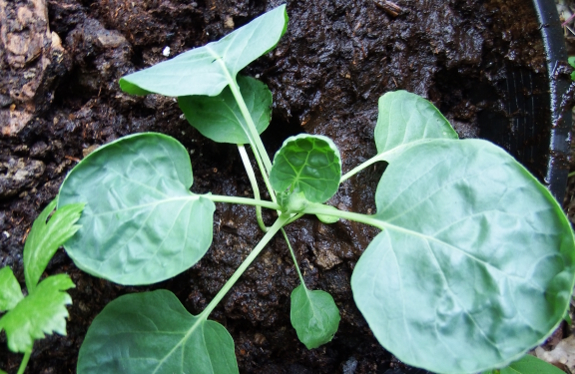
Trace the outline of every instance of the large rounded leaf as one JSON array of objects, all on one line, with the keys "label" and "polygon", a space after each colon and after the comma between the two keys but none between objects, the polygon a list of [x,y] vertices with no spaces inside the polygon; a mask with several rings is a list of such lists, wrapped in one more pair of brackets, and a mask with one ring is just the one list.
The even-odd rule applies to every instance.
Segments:
[{"label": "large rounded leaf", "polygon": [[378,118],[374,134],[374,138],[378,153],[389,151],[399,146],[415,141],[434,138],[439,139],[446,138],[455,140],[458,136],[447,120],[433,104],[419,96],[405,91],[396,91],[394,92],[389,92],[380,97],[378,104],[379,111]]},{"label": "large rounded leaf", "polygon": [[352,288],[355,301],[380,343],[405,363],[441,373],[465,372],[470,373],[505,365],[545,339],[562,319],[568,305],[574,282],[575,247],[571,228],[561,209],[546,189],[509,155],[499,148],[482,140],[432,140],[415,144],[390,155],[389,164],[376,192],[377,217],[383,230],[371,243],[358,262],[352,275]]},{"label": "large rounded leaf", "polygon": [[157,93],[162,95],[175,97],[191,95],[200,95],[217,96],[229,83],[230,77],[235,77],[237,73],[250,63],[274,47],[285,32],[287,27],[286,5],[282,5],[259,17],[242,27],[229,34],[220,40],[178,55],[174,58],[146,69],[121,78],[120,85],[123,91],[133,94]]},{"label": "large rounded leaf", "polygon": [[[249,144],[249,131],[237,102],[230,89],[226,87],[218,96],[186,96],[177,98],[179,105],[189,123],[203,135],[216,142],[236,144]],[[238,76],[238,84],[247,107],[259,134],[263,132],[268,126],[271,118],[272,94],[264,83],[250,77]]]},{"label": "large rounded leaf", "polygon": [[303,195],[308,202],[323,203],[333,196],[337,191],[341,174],[341,159],[339,151],[333,142],[327,137],[316,135],[301,134],[287,138],[275,156],[270,176],[270,181],[275,191],[283,192],[288,188],[290,193]]},{"label": "large rounded leaf", "polygon": [[94,320],[87,333],[79,353],[77,370],[78,374],[103,373],[113,374],[168,373],[229,374],[239,373],[235,357],[233,339],[222,324],[189,314],[173,293],[166,290],[157,290],[152,292],[124,295],[108,304]]},{"label": "large rounded leaf", "polygon": [[210,200],[188,191],[192,184],[192,171],[189,156],[185,148],[173,138],[157,133],[145,133],[125,137],[100,148],[88,156],[71,171],[62,185],[59,196],[59,206],[79,202],[87,203],[78,224],[83,227],[65,244],[65,249],[79,268],[93,275],[105,278],[117,283],[136,285],[154,283],[172,277],[194,265],[205,253],[211,245],[214,205]]}]

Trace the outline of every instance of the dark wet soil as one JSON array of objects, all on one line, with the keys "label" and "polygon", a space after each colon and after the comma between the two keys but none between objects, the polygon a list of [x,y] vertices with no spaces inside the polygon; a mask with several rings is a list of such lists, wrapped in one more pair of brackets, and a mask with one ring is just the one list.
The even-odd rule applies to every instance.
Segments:
[{"label": "dark wet soil", "polygon": [[[65,174],[93,148],[127,134],[145,131],[161,131],[177,138],[191,151],[196,191],[230,195],[250,195],[251,190],[235,148],[204,140],[182,117],[175,100],[158,96],[134,97],[122,94],[116,81],[123,75],[165,60],[164,47],[171,47],[171,56],[215,40],[284,1],[210,0],[154,0],[136,1],[114,0],[26,0],[1,1],[0,91],[0,266],[10,266],[23,285],[22,247],[33,219],[56,194]],[[512,107],[506,89],[517,76],[529,82],[522,95],[537,97],[545,94],[545,65],[539,27],[529,0],[395,0],[402,12],[395,18],[372,0],[319,0],[306,2],[288,1],[289,29],[276,49],[247,68],[245,73],[261,78],[274,94],[273,121],[263,138],[272,154],[288,135],[305,132],[328,135],[340,146],[346,171],[375,154],[372,134],[377,116],[377,98],[386,92],[403,88],[431,99],[445,114],[463,137],[485,137],[507,147],[539,177],[545,176],[547,132],[521,133],[517,125],[529,120],[524,107]],[[359,224],[343,222],[327,226],[310,217],[287,228],[309,287],[331,292],[342,314],[341,328],[331,343],[309,351],[298,340],[289,320],[289,294],[297,285],[297,277],[285,243],[277,238],[238,282],[211,317],[226,325],[234,339],[241,373],[381,373],[402,365],[378,345],[353,302],[348,282],[355,263],[377,231]],[[36,343],[27,373],[74,373],[78,351],[90,323],[108,302],[123,294],[147,289],[166,288],[174,292],[190,312],[197,314],[208,303],[261,237],[252,208],[219,205],[215,215],[214,243],[203,261],[172,280],[150,287],[122,287],[87,275],[78,270],[62,250],[57,253],[46,273],[69,273],[75,282],[67,336],[52,336]],[[349,180],[330,203],[343,209],[370,213],[374,208],[373,193],[382,170],[380,166]],[[0,367],[14,374],[22,357],[7,352],[4,332],[0,336]]]}]

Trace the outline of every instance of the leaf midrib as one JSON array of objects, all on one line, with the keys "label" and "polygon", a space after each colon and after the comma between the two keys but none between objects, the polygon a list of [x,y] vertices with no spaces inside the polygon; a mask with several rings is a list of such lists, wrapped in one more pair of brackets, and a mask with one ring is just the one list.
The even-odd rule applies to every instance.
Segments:
[{"label": "leaf midrib", "polygon": [[136,205],[124,208],[107,211],[99,213],[93,214],[86,213],[86,217],[99,217],[118,213],[122,213],[131,211],[150,207],[154,208],[158,205],[165,204],[177,201],[184,201],[188,202],[190,200],[199,200],[201,196],[200,195],[196,195],[190,192],[191,196],[181,196],[172,198],[168,198],[143,204]]},{"label": "leaf midrib", "polygon": [[[173,354],[174,354],[176,350],[186,342],[196,329],[202,325],[205,321],[205,318],[201,316],[196,317],[195,321],[188,331],[186,333],[162,359],[158,363],[152,374],[156,374],[165,361]],[[182,367],[183,370],[183,364]]]},{"label": "leaf midrib", "polygon": [[507,273],[490,263],[478,258],[470,253],[469,253],[464,250],[449,243],[429,235],[423,234],[413,230],[399,226],[391,224],[385,221],[380,220],[381,224],[380,227],[383,229],[387,229],[393,231],[399,232],[419,238],[426,242],[429,241],[438,243],[438,244],[446,246],[459,252],[463,254],[467,257],[485,266],[498,271],[499,272],[510,278],[515,278],[519,279],[523,281],[527,281],[527,277],[521,277],[517,275]]}]

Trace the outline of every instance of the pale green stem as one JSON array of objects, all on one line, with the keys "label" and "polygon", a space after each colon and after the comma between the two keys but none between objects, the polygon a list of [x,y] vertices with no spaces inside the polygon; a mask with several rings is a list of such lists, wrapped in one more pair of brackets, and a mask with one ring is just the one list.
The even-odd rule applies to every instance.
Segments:
[{"label": "pale green stem", "polygon": [[295,268],[300,279],[301,284],[306,288],[305,281],[302,274],[298,264],[297,259],[295,255],[295,253],[291,245],[288,237],[287,234],[283,228],[282,227],[281,231],[284,238],[287,244],[292,258],[294,263]]},{"label": "pale green stem", "polygon": [[265,174],[269,175],[269,170],[271,170],[271,163],[259,136],[259,134],[248,109],[242,96],[238,85],[235,76],[232,76],[222,57],[208,46],[206,48],[215,60],[219,64],[227,82],[246,122],[248,128],[248,132],[247,136],[250,141],[250,145],[258,151],[254,151],[258,165],[263,172],[265,169]]},{"label": "pale green stem", "polygon": [[209,315],[233,286],[245,271],[257,257],[275,235],[285,224],[289,218],[289,217],[280,216],[269,229],[264,236],[225,284],[198,317],[207,319]]},{"label": "pale green stem", "polygon": [[[257,200],[261,200],[260,192],[255,175],[245,148],[243,145],[237,145],[237,146],[242,161],[253,191],[254,197]],[[265,233],[268,229],[263,221],[262,212],[261,206],[256,206],[256,216],[258,224],[260,228]]]},{"label": "pale green stem", "polygon": [[239,87],[235,78],[231,75],[224,62],[218,55],[212,52],[212,54],[216,59],[220,65],[228,83],[231,91],[246,122],[248,133],[248,138],[257,163],[267,188],[273,201],[276,201],[274,192],[269,181],[269,174],[271,170],[272,163],[262,142],[256,127],[242,95]]},{"label": "pale green stem", "polygon": [[[254,193],[254,197],[259,200],[260,196],[259,187],[258,187],[254,172],[244,147],[243,145],[238,145],[238,149],[240,153],[242,160],[245,169],[253,189]],[[304,279],[298,265],[296,257],[288,237],[284,229],[282,227],[281,229],[282,234],[291,254],[295,267],[300,279],[300,280],[305,289],[306,288]],[[258,221],[258,223],[263,232],[267,232],[269,228],[265,226],[263,219],[261,215],[261,207],[256,205],[256,214]],[[304,214],[299,214],[291,217],[289,220],[290,223],[300,218]],[[278,215],[282,213],[278,211]]]},{"label": "pale green stem", "polygon": [[241,112],[246,122],[250,138],[255,146],[255,150],[254,153],[259,153],[263,161],[265,171],[268,176],[270,172],[272,164],[268,154],[257,130],[257,129],[241,93],[240,89],[235,78],[232,77],[226,69],[226,77],[233,95],[237,102]]},{"label": "pale green stem", "polygon": [[254,123],[236,81],[228,73],[229,85],[233,95],[237,102],[243,117],[246,122],[249,133],[250,144],[252,147],[252,151],[257,162],[264,182],[272,200],[272,201],[277,202],[276,197],[269,178],[272,165],[270,159],[258,133]]},{"label": "pale green stem", "polygon": [[25,352],[25,353],[22,361],[18,370],[17,374],[24,374],[25,371],[28,363],[31,356],[31,350],[27,352]]},{"label": "pale green stem", "polygon": [[325,206],[321,204],[314,204],[305,208],[304,211],[305,214],[316,214],[325,215],[358,222],[373,226],[383,230],[386,226],[386,223],[377,219],[372,215],[367,215],[359,213],[337,210],[322,208]]},{"label": "pale green stem", "polygon": [[200,195],[214,202],[227,203],[247,205],[254,206],[260,206],[267,209],[278,210],[282,208],[276,203],[264,200],[258,200],[250,198],[246,198],[234,196],[227,196],[221,195],[205,194],[207,195]]},{"label": "pale green stem", "polygon": [[342,176],[340,179],[340,184],[351,177],[368,167],[378,162],[383,161],[385,160],[382,158],[383,154],[379,154],[367,160]]}]

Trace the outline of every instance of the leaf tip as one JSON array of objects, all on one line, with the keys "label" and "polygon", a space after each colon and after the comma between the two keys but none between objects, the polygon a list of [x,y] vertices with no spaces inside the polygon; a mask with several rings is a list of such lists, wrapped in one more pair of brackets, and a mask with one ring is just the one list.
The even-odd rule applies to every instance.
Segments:
[{"label": "leaf tip", "polygon": [[141,88],[137,85],[133,83],[128,80],[128,77],[132,76],[137,73],[134,73],[121,78],[120,77],[119,84],[121,90],[127,93],[135,95],[142,96],[149,94],[150,92]]}]

